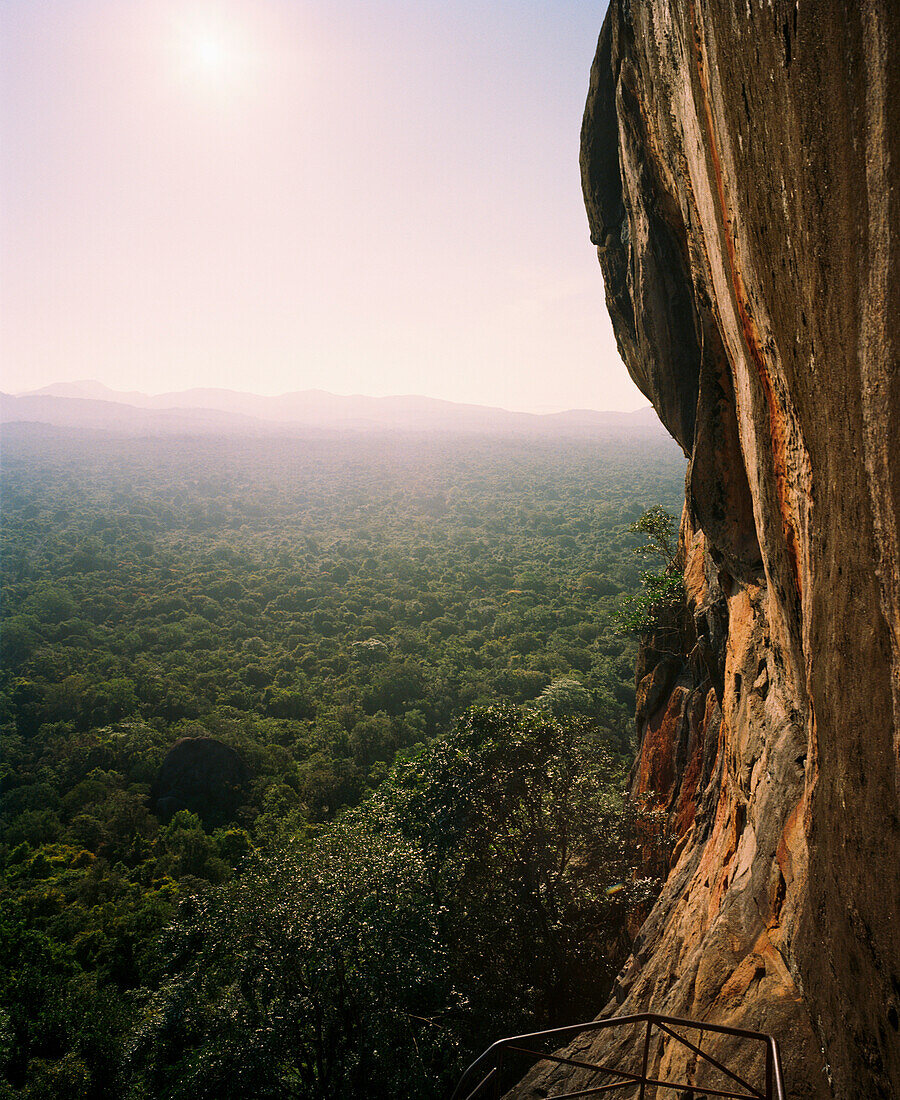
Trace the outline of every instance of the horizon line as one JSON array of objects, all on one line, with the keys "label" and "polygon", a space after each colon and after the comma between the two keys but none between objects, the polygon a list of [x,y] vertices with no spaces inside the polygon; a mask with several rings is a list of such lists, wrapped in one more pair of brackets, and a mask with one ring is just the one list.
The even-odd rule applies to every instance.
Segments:
[{"label": "horizon line", "polygon": [[[178,390],[165,390],[154,393],[135,389],[117,389],[95,378],[82,378],[74,380],[59,380],[31,389],[8,391],[11,397],[62,396],[45,392],[55,387],[87,385],[101,387],[112,395],[141,397],[150,399],[204,392],[256,397],[266,400],[276,400],[295,396],[315,394],[342,399],[362,398],[366,400],[381,401],[421,399],[445,405],[480,409],[541,417],[577,413],[609,413],[627,416],[642,412],[653,407],[649,401],[635,408],[596,408],[588,406],[538,406],[542,411],[532,408],[511,408],[504,405],[483,404],[475,401],[458,400],[421,393],[366,394],[361,392],[339,393],[319,387],[281,391],[276,393],[263,393],[246,389],[235,389],[225,386],[193,386]],[[71,400],[103,400],[97,397],[69,396]]]}]

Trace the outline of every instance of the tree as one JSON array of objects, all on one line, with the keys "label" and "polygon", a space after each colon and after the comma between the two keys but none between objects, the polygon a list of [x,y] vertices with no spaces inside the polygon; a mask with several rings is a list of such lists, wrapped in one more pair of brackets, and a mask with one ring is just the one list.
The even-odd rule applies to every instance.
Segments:
[{"label": "tree", "polygon": [[581,682],[570,677],[562,677],[556,679],[543,690],[537,700],[538,705],[557,717],[572,715],[590,715],[594,709],[591,694]]},{"label": "tree", "polygon": [[660,505],[655,505],[643,513],[641,517],[628,527],[631,532],[645,535],[648,541],[634,550],[636,554],[662,556],[668,566],[675,563],[676,547],[674,540],[674,523],[675,517]]},{"label": "tree", "polygon": [[440,898],[454,981],[469,1008],[462,1029],[473,1039],[596,1012],[628,949],[627,915],[654,894],[655,884],[632,876],[638,861],[638,840],[621,800],[622,765],[582,718],[558,719],[547,713],[495,705],[469,710],[449,733],[397,768],[364,812],[393,821],[420,844]]},{"label": "tree", "polygon": [[657,504],[645,512],[639,519],[629,526],[630,531],[644,535],[648,541],[635,549],[635,555],[662,557],[665,563],[662,569],[641,572],[642,591],[623,599],[617,620],[622,631],[639,634],[654,629],[682,605],[685,597],[683,577],[677,563],[674,539],[674,517]]},{"label": "tree", "polygon": [[317,843],[262,860],[221,891],[210,890],[184,901],[164,943],[166,979],[148,1002],[128,1052],[133,1096],[164,1095],[175,1100],[235,1100],[249,1096],[289,1100],[330,1100],[338,1097],[433,1096],[437,1086],[435,1070],[453,1051],[424,1019],[442,1005],[444,953],[438,939],[437,911],[421,853],[395,831],[358,818],[330,828]]}]

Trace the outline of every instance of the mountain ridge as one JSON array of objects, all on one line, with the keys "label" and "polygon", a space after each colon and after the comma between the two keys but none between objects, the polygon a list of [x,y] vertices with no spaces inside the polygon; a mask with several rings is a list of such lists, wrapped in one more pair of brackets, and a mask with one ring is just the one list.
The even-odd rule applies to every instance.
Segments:
[{"label": "mountain ridge", "polygon": [[662,431],[651,406],[631,413],[578,409],[539,414],[448,401],[416,395],[369,396],[363,395],[337,395],[320,390],[294,391],[274,397],[224,389],[194,389],[150,395],[132,391],[116,391],[94,381],[55,384],[37,390],[0,395],[0,423],[23,421],[163,434],[173,431],[228,431],[248,433],[315,429],[328,430],[377,431],[382,430],[560,434],[613,430],[638,430],[658,434]]}]

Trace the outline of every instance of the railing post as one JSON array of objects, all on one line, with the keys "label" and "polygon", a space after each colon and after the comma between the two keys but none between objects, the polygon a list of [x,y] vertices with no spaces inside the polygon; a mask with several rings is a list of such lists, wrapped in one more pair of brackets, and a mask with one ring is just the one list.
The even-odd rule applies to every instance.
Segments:
[{"label": "railing post", "polygon": [[652,1023],[652,1018],[647,1018],[643,1051],[641,1077],[639,1096],[639,1100],[645,1100],[649,1057],[650,1042]]},{"label": "railing post", "polygon": [[775,1100],[774,1093],[774,1064],[772,1048],[770,1043],[766,1043],[766,1100]]}]

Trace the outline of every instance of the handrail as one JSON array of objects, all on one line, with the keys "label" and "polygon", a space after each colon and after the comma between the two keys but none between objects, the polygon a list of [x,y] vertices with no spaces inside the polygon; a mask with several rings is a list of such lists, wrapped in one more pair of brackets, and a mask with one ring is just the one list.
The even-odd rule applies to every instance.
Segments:
[{"label": "handrail", "polygon": [[[633,1089],[639,1087],[638,1100],[645,1100],[647,1086],[665,1087],[700,1096],[711,1096],[736,1100],[786,1100],[779,1046],[773,1035],[728,1026],[650,1013],[640,1013],[626,1016],[614,1017],[504,1038],[493,1043],[464,1073],[452,1095],[450,1100],[475,1100],[489,1083],[493,1086],[493,1096],[499,1099],[505,1054],[531,1055],[537,1061],[547,1061],[620,1078],[616,1081],[556,1095],[555,1100],[597,1095],[619,1089]],[[582,1033],[645,1024],[640,1073],[531,1049],[536,1041],[563,1040]],[[649,1076],[649,1059],[652,1031],[654,1027],[715,1067],[746,1093],[659,1079]],[[766,1049],[765,1083],[763,1092],[701,1048],[702,1036],[696,1044],[674,1031],[672,1027],[729,1035],[764,1044]]]}]

